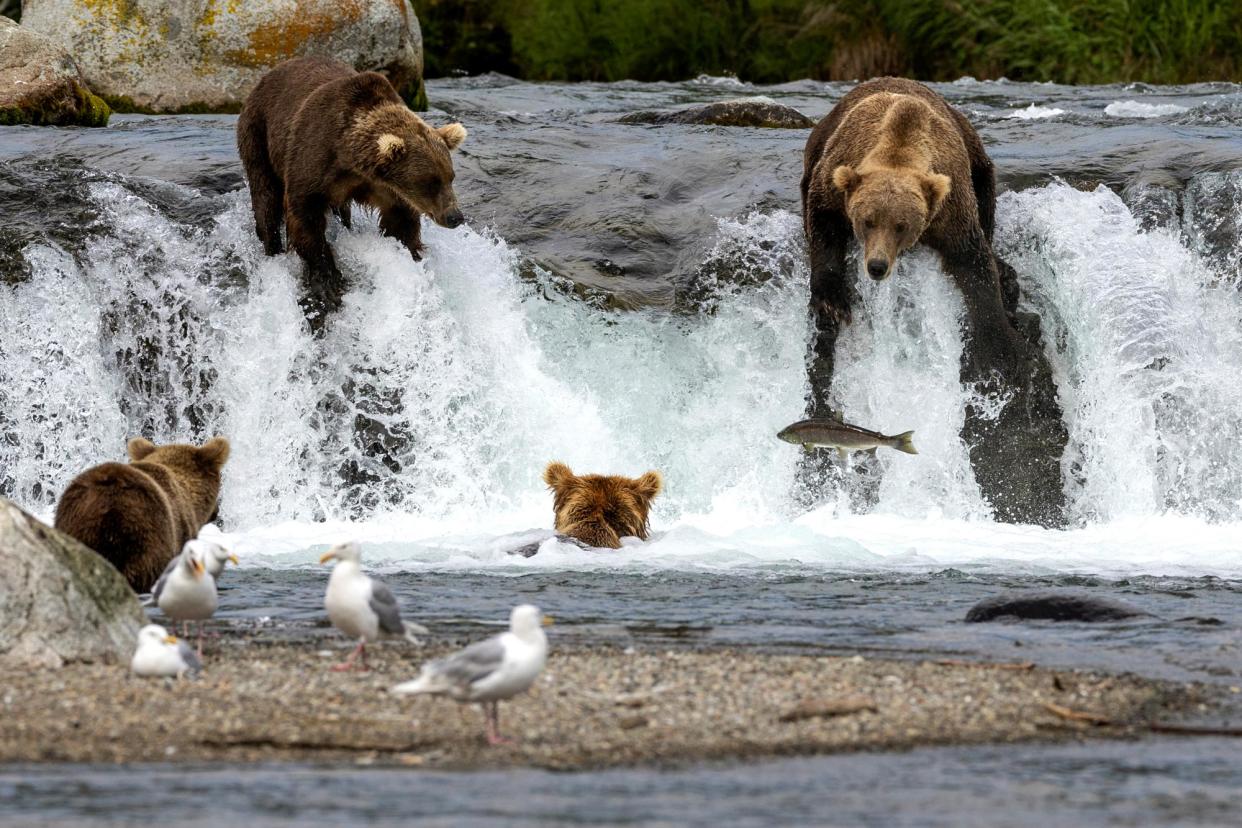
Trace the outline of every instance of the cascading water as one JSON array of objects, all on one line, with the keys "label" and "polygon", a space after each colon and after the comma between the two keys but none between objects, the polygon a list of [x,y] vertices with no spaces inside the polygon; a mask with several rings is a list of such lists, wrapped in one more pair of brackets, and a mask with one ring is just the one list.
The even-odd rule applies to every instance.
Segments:
[{"label": "cascading water", "polygon": [[[322,338],[312,337],[297,306],[299,264],[293,256],[264,258],[254,235],[244,190],[215,197],[207,220],[196,188],[119,174],[90,174],[79,183],[86,221],[74,246],[50,230],[21,245],[22,274],[0,285],[0,493],[47,517],[66,481],[89,464],[122,457],[126,437],[141,433],[160,442],[226,434],[234,443],[222,499],[221,520],[249,558],[304,563],[306,546],[356,535],[404,566],[553,566],[929,568],[950,565],[1014,569],[1235,574],[1242,571],[1236,539],[1242,516],[1242,390],[1242,304],[1238,276],[1242,212],[1225,197],[1239,188],[1238,174],[1198,173],[1179,197],[1052,183],[1005,194],[999,203],[997,248],[1021,275],[1027,304],[1041,316],[1071,439],[1064,466],[1072,532],[994,524],[959,436],[969,392],[958,383],[961,301],[930,253],[914,252],[884,284],[860,279],[860,308],[839,343],[833,403],[853,422],[890,433],[914,429],[919,456],[878,453],[884,473],[874,510],[853,515],[844,496],[802,515],[797,505],[798,450],[774,439],[776,431],[802,415],[806,392],[807,272],[800,217],[764,193],[717,220],[677,285],[691,302],[620,312],[588,300],[495,229],[424,229],[429,255],[417,264],[366,215],[332,239],[352,289]],[[554,458],[582,471],[635,474],[659,468],[667,483],[653,513],[654,540],[621,556],[587,556],[551,542],[530,561],[506,557],[497,536],[552,524],[541,471]]]}]

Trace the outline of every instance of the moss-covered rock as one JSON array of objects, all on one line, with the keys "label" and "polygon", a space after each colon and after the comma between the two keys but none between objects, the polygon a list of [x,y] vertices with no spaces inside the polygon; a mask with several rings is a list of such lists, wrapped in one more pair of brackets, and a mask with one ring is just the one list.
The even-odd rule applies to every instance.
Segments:
[{"label": "moss-covered rock", "polygon": [[6,499],[0,497],[0,669],[37,666],[57,668],[68,662],[82,661],[115,663],[127,661],[134,648],[138,630],[146,621],[145,614],[123,576],[106,560],[74,539],[35,519]]},{"label": "moss-covered rock", "polygon": [[63,0],[25,0],[23,24],[48,36],[74,54],[88,83],[106,99],[117,102],[118,111],[158,113],[236,112],[264,72],[286,59],[310,55],[330,56],[362,70],[383,71],[408,100],[418,104],[423,83],[422,33],[409,0]]},{"label": "moss-covered rock", "polygon": [[106,126],[111,110],[104,101],[91,92],[70,55],[53,41],[6,18],[0,16],[0,125],[16,124]]}]

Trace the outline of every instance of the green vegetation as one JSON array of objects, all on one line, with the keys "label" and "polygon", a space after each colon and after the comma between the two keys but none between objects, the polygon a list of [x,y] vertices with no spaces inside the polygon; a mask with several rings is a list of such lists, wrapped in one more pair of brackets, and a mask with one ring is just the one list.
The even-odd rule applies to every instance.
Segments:
[{"label": "green vegetation", "polygon": [[534,80],[680,80],[700,74],[730,74],[760,83],[801,79],[854,79],[889,73],[945,81],[963,76],[1071,83],[1143,82],[1174,83],[1214,80],[1242,80],[1242,3],[1237,0],[802,0],[412,0],[425,33],[427,76],[496,71]]}]

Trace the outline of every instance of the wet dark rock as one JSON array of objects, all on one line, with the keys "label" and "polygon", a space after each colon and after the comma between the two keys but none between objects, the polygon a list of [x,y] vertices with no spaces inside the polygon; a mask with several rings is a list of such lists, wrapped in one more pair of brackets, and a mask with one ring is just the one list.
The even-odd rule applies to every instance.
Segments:
[{"label": "wet dark rock", "polygon": [[[548,538],[542,538],[540,539],[514,548],[507,551],[507,554],[514,555],[519,555],[527,558],[532,557],[538,552],[540,547]],[[595,549],[584,542],[570,536],[559,534],[554,536],[558,542],[572,544],[586,550]]]},{"label": "wet dark rock", "polygon": [[68,662],[121,662],[129,659],[136,642],[137,631],[147,621],[139,602],[122,575],[102,557],[74,539],[35,519],[6,499],[0,497],[0,669],[35,667],[59,667]]},{"label": "wet dark rock", "polygon": [[1114,599],[1076,593],[1036,592],[1005,594],[979,602],[968,611],[965,620],[969,623],[994,621],[1005,618],[1013,618],[1023,620],[1039,620],[1097,622],[1122,620],[1150,615],[1137,607]]},{"label": "wet dark rock", "polygon": [[642,111],[629,114],[619,119],[622,124],[682,124],[784,129],[808,129],[814,126],[814,121],[794,108],[763,98],[745,98],[702,105],[680,110],[668,111]]}]

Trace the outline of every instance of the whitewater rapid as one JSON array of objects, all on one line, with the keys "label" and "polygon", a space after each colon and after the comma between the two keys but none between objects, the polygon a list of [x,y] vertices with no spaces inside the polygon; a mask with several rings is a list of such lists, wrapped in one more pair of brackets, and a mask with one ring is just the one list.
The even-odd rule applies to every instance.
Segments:
[{"label": "whitewater rapid", "polygon": [[[113,179],[87,185],[100,217],[85,260],[47,243],[26,246],[31,278],[8,287],[0,307],[1,481],[8,496],[48,518],[59,490],[89,461],[120,458],[126,438],[139,431],[159,442],[224,433],[233,443],[220,506],[224,535],[251,564],[308,565],[322,545],[353,537],[368,544],[368,558],[399,568],[499,569],[556,568],[934,570],[1242,575],[1242,463],[1236,457],[1242,429],[1242,300],[1225,267],[1187,239],[1180,222],[1150,228],[1108,187],[1085,191],[1058,182],[1001,197],[997,249],[1017,268],[1033,308],[1040,311],[1071,436],[1065,467],[1072,530],[996,525],[976,486],[959,432],[970,391],[958,383],[961,302],[930,254],[916,252],[883,284],[860,279],[860,310],[839,343],[835,401],[853,422],[890,433],[914,429],[920,455],[879,454],[885,473],[874,511],[853,515],[844,495],[802,514],[796,505],[798,449],[774,439],[776,431],[802,415],[805,385],[807,271],[798,215],[777,208],[719,220],[700,267],[698,314],[655,308],[618,313],[584,300],[489,229],[425,229],[428,256],[416,263],[366,215],[333,240],[352,287],[323,339],[311,337],[296,303],[298,263],[292,256],[264,258],[254,237],[245,192],[233,193],[208,229],[181,226],[135,189]],[[506,555],[519,541],[548,536],[552,514],[540,472],[554,458],[584,472],[635,474],[658,468],[667,484],[653,511],[654,540],[614,555],[589,554],[549,539],[534,559]],[[1197,186],[1237,186],[1229,177]]]}]

